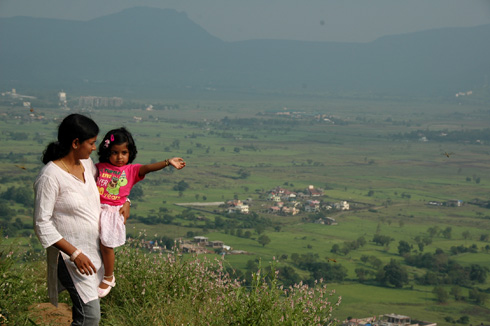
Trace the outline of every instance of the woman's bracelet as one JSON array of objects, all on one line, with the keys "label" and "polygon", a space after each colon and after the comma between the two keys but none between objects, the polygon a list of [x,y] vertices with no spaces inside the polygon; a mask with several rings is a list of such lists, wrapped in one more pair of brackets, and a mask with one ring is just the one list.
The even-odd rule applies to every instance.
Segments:
[{"label": "woman's bracelet", "polygon": [[70,261],[74,262],[75,260],[79,255],[80,254],[82,253],[81,249],[76,249],[72,254],[70,257]]},{"label": "woman's bracelet", "polygon": [[167,159],[163,162],[165,162],[165,167],[166,167],[170,165],[171,165],[169,159]]}]

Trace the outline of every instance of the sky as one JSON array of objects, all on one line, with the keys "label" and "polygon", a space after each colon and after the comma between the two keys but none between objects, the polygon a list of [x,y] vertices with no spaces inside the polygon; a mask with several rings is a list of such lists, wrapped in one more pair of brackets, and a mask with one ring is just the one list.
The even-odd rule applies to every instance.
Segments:
[{"label": "sky", "polygon": [[175,9],[180,12],[186,12],[189,18],[213,35],[225,41],[237,41],[253,39],[280,39],[314,41],[357,42],[369,42],[386,35],[402,34],[443,27],[466,27],[490,24],[490,0],[0,0],[0,17],[26,16],[78,20],[84,21],[118,12],[130,7],[141,6]]}]

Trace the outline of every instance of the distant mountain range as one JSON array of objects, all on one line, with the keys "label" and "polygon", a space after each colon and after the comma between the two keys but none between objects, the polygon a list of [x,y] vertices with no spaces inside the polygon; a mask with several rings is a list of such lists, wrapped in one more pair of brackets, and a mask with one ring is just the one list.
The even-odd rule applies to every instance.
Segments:
[{"label": "distant mountain range", "polygon": [[291,91],[307,90],[312,91],[348,92],[353,91],[404,94],[449,94],[481,87],[490,79],[490,25],[467,28],[447,28],[407,34],[382,37],[370,43],[313,42],[278,40],[255,40],[235,42],[225,42],[213,36],[188,18],[186,14],[172,10],[141,7],[137,7],[85,22],[25,17],[0,18],[0,87],[4,89],[25,87],[100,92],[108,91],[118,95],[133,93],[164,94],[172,92],[210,91],[215,92],[240,91],[246,92]]}]

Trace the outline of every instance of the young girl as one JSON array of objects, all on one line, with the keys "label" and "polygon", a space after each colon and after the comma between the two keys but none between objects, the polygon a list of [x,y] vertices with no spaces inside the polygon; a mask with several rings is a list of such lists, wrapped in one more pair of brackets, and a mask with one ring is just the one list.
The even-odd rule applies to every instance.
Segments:
[{"label": "young girl", "polygon": [[115,285],[114,268],[115,255],[114,248],[123,245],[126,239],[125,218],[119,212],[119,208],[125,203],[133,185],[142,180],[147,173],[160,170],[170,165],[179,170],[187,166],[182,158],[178,157],[155,163],[143,165],[139,164],[131,164],[136,157],[137,150],[131,133],[124,128],[110,130],[103,139],[98,149],[99,163],[96,164],[98,171],[97,186],[99,191],[101,204],[100,229],[101,252],[105,270],[104,277],[98,288],[100,298],[106,296]]}]

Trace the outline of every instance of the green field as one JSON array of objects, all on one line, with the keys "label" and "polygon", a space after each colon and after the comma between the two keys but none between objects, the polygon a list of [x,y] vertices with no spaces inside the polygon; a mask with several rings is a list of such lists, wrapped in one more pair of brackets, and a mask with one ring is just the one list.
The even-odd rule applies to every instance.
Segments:
[{"label": "green field", "polygon": [[[266,262],[277,256],[281,265],[293,267],[301,277],[309,274],[292,263],[291,255],[318,254],[320,262],[331,257],[348,270],[344,282],[330,284],[343,299],[335,315],[340,319],[365,317],[387,313],[408,315],[415,319],[432,321],[444,326],[446,317],[456,319],[468,315],[472,324],[490,323],[490,299],[478,305],[468,298],[469,286],[462,289],[466,301],[455,301],[452,296],[443,304],[437,302],[430,285],[418,285],[414,278],[424,274],[425,270],[406,265],[397,248],[402,239],[413,246],[412,254],[418,250],[415,238],[428,236],[428,228],[451,229],[451,237],[435,234],[423,253],[434,253],[438,248],[449,254],[452,247],[477,245],[477,252],[452,255],[448,257],[464,267],[476,264],[490,269],[489,239],[481,236],[490,233],[490,209],[471,203],[476,199],[489,200],[490,135],[489,130],[490,110],[483,104],[447,100],[342,99],[317,96],[313,98],[288,96],[261,100],[211,101],[179,101],[178,109],[145,111],[146,103],[115,109],[65,110],[58,108],[36,108],[33,115],[26,108],[4,104],[0,108],[1,146],[0,171],[1,179],[0,194],[12,187],[30,187],[41,165],[40,156],[45,146],[54,139],[59,119],[72,112],[86,112],[98,122],[103,134],[111,128],[125,126],[134,134],[139,152],[136,163],[145,163],[180,155],[187,161],[187,167],[180,171],[151,173],[141,184],[145,196],[134,203],[131,214],[144,218],[128,220],[128,233],[136,235],[143,231],[149,240],[155,237],[186,238],[189,232],[224,242],[235,249],[247,251],[249,255],[226,255],[225,259],[232,268],[245,269],[249,260],[260,259]],[[253,227],[251,238],[237,237],[229,232],[231,228],[208,228],[204,222],[185,218],[185,208],[173,204],[177,203],[226,201],[235,198],[252,200],[251,211],[272,222],[263,232],[272,241],[264,247],[257,242],[259,235]],[[327,226],[306,222],[307,212],[294,216],[278,216],[267,213],[267,208],[273,204],[265,199],[266,192],[277,186],[296,191],[305,189],[309,185],[325,189],[322,201],[333,202],[343,200],[353,203],[362,203],[361,208],[340,212],[321,212],[326,216],[334,217],[339,225]],[[373,280],[360,284],[355,272],[355,268],[375,269],[360,260],[363,255],[374,256],[387,265],[393,258],[408,270],[409,283],[400,289],[379,286]],[[14,236],[25,240],[32,232],[32,208],[9,202],[16,213],[9,223],[19,219],[27,227],[16,231]],[[355,240],[364,236],[367,244],[345,255],[331,253],[332,246]],[[144,224],[145,217],[157,214],[163,210],[175,217],[171,224]],[[218,216],[230,222],[218,207],[190,210],[212,222]],[[376,232],[394,239],[388,246],[376,245],[372,240]],[[431,206],[430,201],[446,202],[450,200],[463,200],[463,207]],[[483,283],[471,284],[489,295],[490,283],[489,278]],[[173,188],[182,179],[190,186],[180,193]],[[426,134],[439,136],[436,140],[421,141]],[[414,138],[407,137],[412,132],[420,133]],[[248,172],[246,177],[239,177],[242,171]],[[452,285],[442,284],[449,292]],[[168,105],[178,103],[168,99]],[[325,120],[318,115],[325,115],[330,121]],[[133,117],[142,117],[138,123]]]}]

